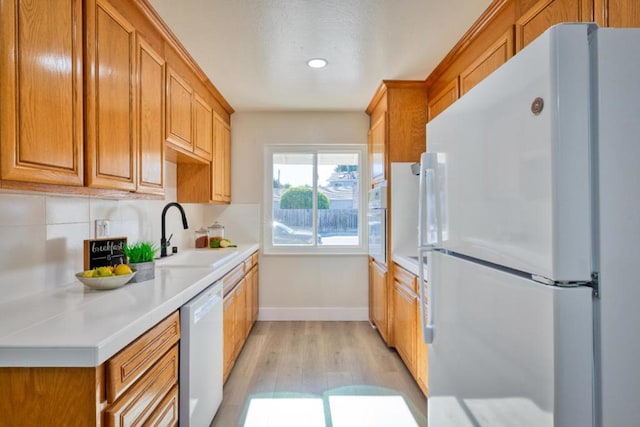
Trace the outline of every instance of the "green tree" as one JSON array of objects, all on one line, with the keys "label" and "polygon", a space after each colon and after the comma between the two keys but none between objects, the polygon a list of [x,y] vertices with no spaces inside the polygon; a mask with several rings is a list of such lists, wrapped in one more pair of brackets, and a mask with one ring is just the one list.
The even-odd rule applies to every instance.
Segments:
[{"label": "green tree", "polygon": [[[290,187],[282,195],[280,201],[280,209],[312,209],[312,198],[313,192],[310,187]],[[317,205],[318,209],[329,209],[329,200],[325,193],[318,191],[317,194]]]}]

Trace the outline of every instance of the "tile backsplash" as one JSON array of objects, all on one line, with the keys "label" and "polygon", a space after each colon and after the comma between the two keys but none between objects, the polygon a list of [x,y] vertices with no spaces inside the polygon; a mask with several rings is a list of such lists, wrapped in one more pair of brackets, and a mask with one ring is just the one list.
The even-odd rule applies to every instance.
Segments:
[{"label": "tile backsplash", "polygon": [[[166,203],[176,200],[176,164],[166,162],[165,200],[108,200],[85,196],[65,196],[45,194],[21,194],[0,191],[0,302],[6,302],[35,293],[54,289],[75,282],[74,274],[83,269],[83,239],[95,238],[95,219],[105,219],[110,221],[109,236],[126,236],[130,242],[146,240],[159,244],[161,232],[161,212]],[[180,248],[193,248],[192,234],[194,230],[210,221],[211,210],[206,205],[192,204],[183,204],[189,224],[189,230],[182,229],[181,217],[177,209],[172,208],[167,211],[166,218],[167,237],[173,233],[171,244]]]}]

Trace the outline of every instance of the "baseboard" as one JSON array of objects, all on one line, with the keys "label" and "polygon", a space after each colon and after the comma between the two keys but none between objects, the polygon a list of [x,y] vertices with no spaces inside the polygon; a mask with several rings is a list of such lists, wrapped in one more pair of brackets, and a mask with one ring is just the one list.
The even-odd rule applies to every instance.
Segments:
[{"label": "baseboard", "polygon": [[258,320],[263,321],[364,321],[368,320],[368,307],[260,307],[259,311]]}]

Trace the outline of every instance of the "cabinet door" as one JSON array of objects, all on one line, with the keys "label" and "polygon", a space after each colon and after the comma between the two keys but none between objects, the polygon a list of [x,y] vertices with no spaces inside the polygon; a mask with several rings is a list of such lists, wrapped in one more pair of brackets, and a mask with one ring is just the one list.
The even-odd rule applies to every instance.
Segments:
[{"label": "cabinet door", "polygon": [[380,117],[371,127],[369,134],[369,150],[370,172],[370,180],[372,186],[386,179],[385,175],[386,153],[385,151],[387,138],[387,113],[383,113]]},{"label": "cabinet door", "polygon": [[563,22],[584,22],[592,20],[593,6],[593,0],[539,0],[516,21],[516,52],[518,52],[547,29],[555,24]]},{"label": "cabinet door", "polygon": [[400,283],[394,280],[393,302],[394,306],[393,312],[394,314],[393,324],[394,332],[394,342],[396,349],[405,363],[409,370],[415,377],[416,367],[415,363],[416,351],[416,329],[418,317],[417,314],[418,304],[416,295]]},{"label": "cabinet door", "polygon": [[194,154],[199,156],[211,162],[212,156],[213,130],[213,122],[212,109],[204,99],[197,94],[194,94],[193,101],[193,142]]},{"label": "cabinet door", "polygon": [[252,305],[251,324],[253,325],[257,319],[259,312],[259,269],[257,263],[253,268],[254,272],[252,278],[253,280]]},{"label": "cabinet door", "polygon": [[0,120],[0,177],[4,180],[83,186],[83,85],[82,0],[58,0],[40,1],[12,0],[0,2]]},{"label": "cabinet door", "polygon": [[165,135],[166,141],[177,147],[181,148],[189,152],[193,152],[192,133],[192,89],[188,83],[183,79],[168,65],[167,72],[166,130]]},{"label": "cabinet door", "polygon": [[135,104],[135,65],[136,49],[134,27],[105,0],[89,0],[86,5],[87,19],[87,97],[86,174],[88,186],[93,187],[127,190],[135,190],[136,184],[136,115],[134,110]]},{"label": "cabinet door", "polygon": [[214,121],[215,137],[214,142],[215,146],[212,164],[212,201],[222,203],[229,203],[231,200],[231,185],[230,181],[231,167],[231,154],[230,127],[223,119],[220,115],[214,112]]},{"label": "cabinet door", "polygon": [[459,81],[457,77],[450,82],[439,92],[432,97],[428,99],[427,109],[428,111],[428,120],[430,121],[452,104],[459,98]]},{"label": "cabinet door", "polygon": [[640,2],[637,0],[594,0],[594,9],[595,21],[602,26],[623,28],[621,27],[640,27]]},{"label": "cabinet door", "polygon": [[234,358],[236,358],[243,346],[247,333],[247,302],[246,298],[247,296],[247,281],[245,276],[238,284],[236,288],[236,325],[234,333],[234,344],[235,348],[234,353]]},{"label": "cabinet door", "polygon": [[224,362],[223,364],[224,368],[223,375],[225,382],[229,374],[233,365],[235,345],[234,332],[236,321],[236,305],[235,290],[233,290],[224,297],[223,320],[223,348]]},{"label": "cabinet door", "polygon": [[468,67],[460,74],[460,97],[466,93],[477,84],[503,64],[513,56],[514,47],[513,38],[514,40],[513,28],[510,28],[484,52]]},{"label": "cabinet door", "polygon": [[387,274],[386,270],[373,261],[370,261],[370,275],[369,279],[370,285],[370,318],[373,323],[378,329],[384,341],[387,342],[388,338],[387,321],[388,307],[387,288],[386,283]]},{"label": "cabinet door", "polygon": [[252,314],[253,292],[253,278],[254,270],[250,269],[245,276],[246,285],[245,296],[245,314],[244,321],[245,325],[244,330],[244,340],[248,336],[252,323],[251,318]]},{"label": "cabinet door", "polygon": [[137,192],[164,195],[164,132],[165,104],[164,100],[165,86],[165,61],[152,47],[139,37],[137,47],[138,75],[137,95],[138,105],[138,177]]}]

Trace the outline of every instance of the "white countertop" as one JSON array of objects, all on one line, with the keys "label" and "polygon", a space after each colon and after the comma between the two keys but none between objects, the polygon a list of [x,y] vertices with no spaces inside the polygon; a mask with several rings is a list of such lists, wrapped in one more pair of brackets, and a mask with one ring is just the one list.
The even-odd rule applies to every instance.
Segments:
[{"label": "white countertop", "polygon": [[[419,268],[417,258],[409,256],[399,255],[393,254],[392,261],[399,265],[416,276],[419,276]],[[423,273],[424,275],[423,277],[426,281],[427,273],[427,266],[426,261],[423,266]]]},{"label": "white countertop", "polygon": [[[175,256],[160,260],[156,264],[155,279],[145,282],[128,284],[115,290],[97,291],[88,288],[78,281],[55,290],[0,304],[0,366],[60,366],[90,367],[100,365],[142,334],[224,275],[259,248],[258,244],[240,244],[237,248],[188,250]],[[188,260],[202,255],[203,251],[208,251],[214,261],[207,267],[190,264]]]}]

